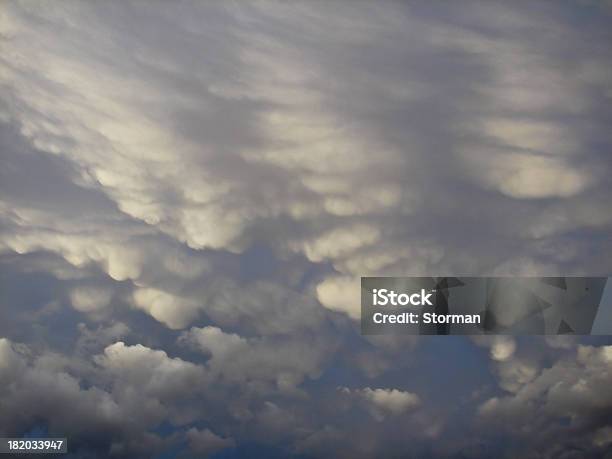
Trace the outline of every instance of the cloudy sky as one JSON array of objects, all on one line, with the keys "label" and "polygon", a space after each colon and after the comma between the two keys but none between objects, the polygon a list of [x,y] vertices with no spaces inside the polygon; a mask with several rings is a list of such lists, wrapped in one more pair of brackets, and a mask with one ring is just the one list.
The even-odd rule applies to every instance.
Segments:
[{"label": "cloudy sky", "polygon": [[359,2],[347,1],[222,2],[24,1],[0,1],[0,436],[45,435],[69,437],[70,458],[486,458],[611,458],[612,445],[612,337],[485,337],[363,337],[359,331],[359,277],[369,275],[609,275],[612,262],[612,8],[605,2]]}]

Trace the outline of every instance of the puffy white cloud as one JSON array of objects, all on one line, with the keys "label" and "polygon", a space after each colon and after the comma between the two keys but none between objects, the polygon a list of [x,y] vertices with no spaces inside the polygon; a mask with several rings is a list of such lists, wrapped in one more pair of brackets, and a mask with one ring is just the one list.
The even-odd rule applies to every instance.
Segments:
[{"label": "puffy white cloud", "polygon": [[[86,448],[80,454],[94,454],[98,448],[100,454],[115,457],[149,457],[154,452],[168,447],[179,439],[175,435],[162,438],[148,431],[162,421],[173,417],[178,422],[185,411],[172,403],[182,398],[192,398],[195,391],[201,390],[203,369],[193,364],[177,359],[171,359],[162,351],[156,351],[143,346],[126,346],[120,342],[107,347],[103,354],[95,359],[98,365],[92,366],[90,361],[48,352],[39,353],[27,346],[0,338],[0,376],[4,389],[0,395],[0,431],[5,435],[19,435],[42,421],[52,435],[69,437],[74,451]],[[200,453],[207,442],[213,450],[232,445],[233,441],[195,430],[186,437]]]},{"label": "puffy white cloud", "polygon": [[516,344],[515,340],[511,337],[497,337],[492,340],[490,351],[491,358],[496,361],[505,361],[512,357],[516,349]]},{"label": "puffy white cloud", "polygon": [[107,347],[102,355],[96,358],[98,364],[115,375],[121,383],[117,384],[116,388],[121,391],[133,392],[138,391],[162,398],[179,398],[188,396],[194,392],[200,390],[207,380],[206,372],[200,366],[182,360],[178,358],[170,358],[164,351],[151,349],[141,345],[127,346],[122,342],[118,342]]},{"label": "puffy white cloud", "polygon": [[229,333],[225,333],[218,327],[210,327],[198,328],[194,327],[190,331],[183,334],[180,339],[182,343],[196,348],[211,355],[211,357],[219,361],[223,361],[230,358],[232,353],[243,352],[248,348],[248,341],[236,334]]},{"label": "puffy white cloud", "polygon": [[481,335],[476,335],[471,337],[472,341],[479,346],[484,347],[489,349],[489,355],[492,360],[498,362],[508,361],[514,355],[517,348],[516,338],[509,336],[505,336],[501,335],[497,336]]},{"label": "puffy white cloud", "polygon": [[360,278],[339,277],[325,279],[322,283],[317,286],[317,297],[323,306],[332,310],[343,312],[347,314],[355,320],[359,320],[361,316],[361,282]]},{"label": "puffy white cloud", "polygon": [[368,387],[361,389],[351,389],[344,387],[341,391],[352,396],[361,401],[376,420],[381,421],[388,416],[394,416],[401,415],[415,409],[422,403],[417,394],[396,389],[388,389],[380,388],[372,389]]},{"label": "puffy white cloud", "polygon": [[310,260],[316,261],[320,261],[328,259],[336,259],[346,255],[359,248],[373,244],[379,239],[379,230],[374,227],[363,225],[356,225],[354,226],[338,228],[318,236],[314,241],[305,243],[302,248]]},{"label": "puffy white cloud", "polygon": [[140,288],[135,291],[133,297],[135,306],[146,311],[157,320],[165,324],[172,329],[180,329],[186,327],[198,314],[198,303],[190,299],[181,297],[153,288]]},{"label": "puffy white cloud", "polygon": [[278,390],[290,393],[295,391],[305,377],[315,378],[319,375],[331,349],[334,349],[334,342],[324,338],[289,336],[268,337],[245,339],[235,334],[227,333],[216,327],[207,327],[201,328],[193,327],[189,332],[184,332],[179,339],[180,343],[211,356],[207,364],[212,375],[216,375],[228,382],[241,383],[255,382],[272,383]]},{"label": "puffy white cloud", "polygon": [[141,273],[143,258],[141,253],[133,247],[127,246],[128,242],[125,237],[118,236],[115,240],[106,241],[93,234],[85,235],[72,235],[67,229],[65,234],[38,228],[30,226],[26,230],[7,235],[2,239],[3,247],[21,254],[43,250],[53,251],[59,254],[73,266],[82,267],[91,262],[96,262],[102,265],[111,278],[118,281],[138,278]]},{"label": "puffy white cloud", "polygon": [[379,409],[394,415],[401,414],[414,407],[420,403],[418,396],[412,393],[400,391],[396,389],[375,389],[365,388],[360,393],[364,398],[374,404]]},{"label": "puffy white cloud", "polygon": [[106,288],[85,286],[76,286],[70,293],[72,304],[75,309],[82,312],[94,312],[107,307],[111,300],[112,294],[112,290]]},{"label": "puffy white cloud", "polygon": [[207,457],[221,450],[235,446],[235,441],[231,438],[223,438],[215,434],[208,429],[199,430],[195,428],[192,428],[187,431],[185,435],[189,443],[190,449],[195,453],[203,457]]},{"label": "puffy white cloud", "polygon": [[[605,448],[606,417],[604,413],[609,413],[612,406],[612,392],[608,383],[612,374],[612,346],[579,346],[575,351],[561,358],[550,366],[537,373],[519,362],[511,362],[507,369],[501,371],[501,386],[508,384],[507,376],[511,376],[516,383],[511,387],[505,387],[512,391],[511,395],[492,397],[480,405],[478,412],[481,419],[523,439],[527,444],[536,445],[541,450],[544,457],[554,457],[555,452],[560,452],[567,441],[576,444],[585,444],[585,448],[591,448],[594,442],[597,448]],[[561,440],[557,443],[547,443],[548,435],[539,436],[538,431],[545,424],[551,435]],[[596,430],[601,433],[594,436],[591,440],[591,435]]]},{"label": "puffy white cloud", "polygon": [[[122,409],[112,398],[110,394],[96,387],[83,389],[78,378],[70,373],[70,369],[65,366],[62,357],[52,354],[34,357],[29,349],[23,345],[18,346],[5,339],[0,339],[0,377],[3,381],[4,390],[0,397],[0,404],[3,408],[0,417],[0,432],[17,432],[39,418],[48,423],[50,431],[76,435],[97,431],[101,434],[111,431],[121,424]],[[16,348],[22,351],[17,353]]]},{"label": "puffy white cloud", "polygon": [[561,156],[552,156],[548,154],[528,153],[521,151],[510,151],[490,149],[481,151],[475,149],[466,153],[466,159],[473,163],[472,168],[479,175],[477,179],[511,197],[518,198],[536,198],[567,197],[577,195],[599,179],[597,171],[583,169],[580,165],[572,163],[571,159]]}]

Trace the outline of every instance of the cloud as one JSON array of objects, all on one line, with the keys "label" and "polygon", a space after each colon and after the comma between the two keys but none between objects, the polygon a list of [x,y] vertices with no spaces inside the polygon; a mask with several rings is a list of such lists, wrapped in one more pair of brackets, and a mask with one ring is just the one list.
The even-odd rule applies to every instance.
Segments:
[{"label": "cloud", "polygon": [[117,342],[107,347],[102,356],[97,357],[97,363],[112,374],[116,376],[118,380],[116,387],[119,391],[126,392],[126,397],[130,397],[134,390],[165,399],[171,399],[185,397],[200,389],[207,379],[203,368],[177,358],[169,358],[165,351],[151,349],[141,345],[127,346],[122,342]]},{"label": "cloud", "polygon": [[513,354],[516,348],[516,345],[514,339],[507,337],[501,337],[497,338],[494,338],[490,349],[491,358],[496,361],[504,361],[509,359]]},{"label": "cloud", "polygon": [[26,346],[12,343],[3,338],[0,342],[0,354],[3,365],[0,371],[0,377],[4,382],[5,389],[0,399],[0,404],[3,408],[0,417],[0,430],[7,433],[19,433],[21,429],[30,428],[36,423],[44,423],[50,432],[71,436],[75,445],[93,435],[105,438],[131,436],[135,439],[144,433],[129,429],[129,415],[110,393],[98,387],[82,388],[83,380],[76,375],[68,360],[59,355],[51,353],[36,355]]},{"label": "cloud", "polygon": [[355,397],[363,403],[374,418],[379,421],[383,420],[386,416],[398,416],[416,408],[421,404],[420,398],[416,394],[396,389],[388,389],[380,388],[372,389],[368,387],[361,389],[352,390],[345,387],[340,391]]},{"label": "cloud", "polygon": [[518,198],[536,198],[567,197],[576,195],[583,191],[600,177],[596,171],[581,170],[579,166],[570,163],[567,159],[535,154],[528,154],[518,151],[513,152],[489,150],[482,151],[474,150],[466,154],[467,158],[477,164],[476,168],[481,175],[482,181],[511,197]]},{"label": "cloud", "polygon": [[107,307],[111,300],[112,294],[112,290],[94,287],[78,286],[71,291],[70,297],[74,308],[82,312],[93,312]]},{"label": "cloud", "polygon": [[186,327],[198,315],[198,305],[196,302],[176,296],[154,288],[140,288],[134,292],[134,303],[136,307],[146,311],[157,320],[165,324],[172,329],[180,329]]},{"label": "cloud", "polygon": [[[606,442],[604,439],[607,425],[606,414],[612,405],[612,395],[606,382],[612,370],[612,346],[593,347],[581,345],[574,351],[538,373],[527,370],[515,362],[512,372],[519,378],[521,385],[512,388],[512,395],[490,398],[479,407],[479,416],[486,422],[501,426],[502,430],[520,439],[521,443],[541,452],[542,457],[553,457],[570,444],[591,451],[593,455],[603,453]],[[546,425],[547,432],[541,436],[538,432],[542,425]],[[556,441],[549,441],[554,437]]]},{"label": "cloud", "polygon": [[186,437],[189,442],[190,448],[193,452],[203,457],[207,457],[212,454],[224,449],[234,447],[236,442],[230,438],[223,438],[216,435],[208,429],[199,430],[195,428],[191,428],[186,433]]},{"label": "cloud", "polygon": [[317,295],[318,299],[322,305],[330,309],[347,313],[352,318],[356,320],[360,320],[361,314],[360,306],[361,304],[361,291],[360,278],[350,278],[344,277],[342,278],[328,278],[317,286]]},{"label": "cloud", "polygon": [[[429,28],[419,23],[419,10],[390,5],[364,24],[367,6],[349,14],[347,5],[335,5],[327,15],[306,6],[269,5],[221,7],[206,4],[192,10],[192,20],[168,19],[162,6],[150,20],[171,23],[162,46],[149,39],[150,25],[129,7],[122,16],[114,8],[88,5],[66,6],[54,12],[16,3],[7,11],[11,65],[4,61],[3,79],[16,103],[7,105],[6,115],[37,150],[66,159],[75,170],[70,180],[82,187],[99,191],[116,205],[124,220],[142,222],[149,231],[159,231],[195,249],[242,250],[257,237],[267,238],[257,227],[275,228],[270,237],[279,250],[299,251],[315,262],[330,261],[344,274],[356,275],[365,269],[360,259],[376,260],[370,270],[395,273],[401,264],[416,272],[461,262],[461,244],[447,237],[443,218],[453,219],[476,201],[481,215],[477,225],[486,225],[499,245],[492,264],[502,264],[527,232],[520,229],[539,217],[543,208],[496,198],[491,189],[517,199],[568,198],[603,187],[601,170],[610,167],[602,155],[587,153],[591,135],[574,122],[570,127],[558,115],[577,111],[592,118],[602,107],[591,93],[606,84],[600,79],[571,77],[593,67],[593,57],[573,53],[574,65],[558,73],[568,52],[547,41],[535,50],[516,24],[523,22],[528,29],[573,32],[579,49],[582,37],[559,15],[531,15],[517,7],[478,8],[480,20],[494,21],[496,9],[503,9],[507,21],[499,24],[506,32],[497,38],[476,31],[472,19],[461,13],[458,25],[439,18]],[[119,280],[140,278],[143,258],[123,241],[111,241],[86,258],[106,265],[111,277]],[[76,263],[83,263],[82,238],[59,236],[47,241],[38,234],[9,239],[9,247],[22,252],[41,247],[60,252]],[[70,35],[46,41],[60,15],[72,17]],[[445,255],[420,258],[402,253],[424,243]],[[499,205],[511,214],[522,213],[520,221],[496,222]],[[449,208],[438,182],[446,183],[456,205]],[[436,160],[434,138],[449,152],[443,161]],[[364,60],[357,50],[365,44],[379,51]],[[209,16],[219,19],[203,28],[189,21]],[[330,25],[344,16],[350,25],[344,33]],[[197,44],[198,32],[210,40],[207,54]],[[97,41],[96,53],[82,52],[101,35],[113,38]],[[591,222],[573,213],[577,227],[591,227]],[[299,232],[284,231],[286,220],[300,224]],[[329,43],[343,48],[343,59],[334,59],[335,49],[324,46]],[[299,22],[294,9],[310,16],[309,25]],[[95,27],[83,28],[82,20],[99,17]],[[443,71],[457,69],[454,80],[441,78]],[[462,94],[450,103],[435,94]],[[243,21],[250,17],[271,27],[262,28]],[[280,23],[296,28],[298,34],[286,34]],[[313,36],[319,46],[307,46],[304,37]],[[529,257],[542,258],[535,247],[528,248]],[[397,39],[388,41],[379,34],[383,29]],[[488,188],[479,193],[467,190],[474,185]],[[393,44],[401,41],[412,43],[400,50]],[[460,241],[474,229],[461,228]],[[420,66],[400,64],[412,60],[426,63]],[[528,67],[529,78],[514,69]],[[121,26],[130,19],[135,25],[127,30]]]},{"label": "cloud", "polygon": [[20,362],[18,354],[14,350],[11,342],[5,338],[0,338],[0,365],[3,371],[2,374],[8,376],[16,372],[21,362]]},{"label": "cloud", "polygon": [[75,348],[85,353],[85,355],[100,351],[109,345],[112,344],[129,335],[131,331],[128,325],[122,322],[114,322],[107,326],[99,325],[94,329],[89,329],[85,323],[79,323],[77,327],[80,335],[78,339]]},{"label": "cloud", "polygon": [[[485,457],[506,447],[496,434],[517,442],[515,458],[530,450],[560,456],[561,449],[547,449],[548,431],[579,445],[584,456],[600,454],[607,446],[606,353],[604,341],[506,338],[475,340],[444,342],[408,337],[363,337],[358,334],[359,277],[367,275],[591,275],[609,272],[612,139],[609,133],[611,83],[609,9],[603,5],[519,4],[356,4],[338,1],[319,5],[291,2],[154,4],[144,12],[136,3],[67,2],[51,6],[37,2],[7,2],[0,14],[0,291],[0,381],[0,432],[21,435],[42,424],[52,432],[71,436],[78,457],[147,457],[171,447],[192,446],[194,455],[218,451],[263,442],[275,450],[266,456],[308,454],[318,457],[391,457],[410,447],[415,455]],[[534,441],[511,429],[514,424],[526,427]],[[394,421],[406,422],[409,429],[391,428]],[[485,420],[482,433],[467,428]]]},{"label": "cloud", "polygon": [[227,382],[267,382],[274,383],[278,390],[290,392],[295,390],[307,376],[314,378],[319,376],[329,351],[334,348],[334,343],[324,338],[304,337],[268,337],[245,339],[235,334],[227,333],[216,327],[208,327],[201,328],[193,327],[178,338],[180,343],[211,356],[207,364],[212,373]]}]

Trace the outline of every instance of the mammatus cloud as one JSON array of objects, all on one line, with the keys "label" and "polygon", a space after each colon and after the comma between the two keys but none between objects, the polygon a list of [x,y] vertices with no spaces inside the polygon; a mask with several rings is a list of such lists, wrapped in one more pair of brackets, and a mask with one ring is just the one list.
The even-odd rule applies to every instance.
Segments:
[{"label": "mammatus cloud", "polygon": [[361,292],[361,285],[360,278],[344,277],[329,277],[318,285],[316,290],[318,299],[323,306],[329,309],[343,312],[349,315],[352,319],[359,320],[360,316]]},{"label": "mammatus cloud", "polygon": [[[582,457],[603,455],[611,432],[605,397],[607,341],[558,338],[527,342],[508,338],[451,341],[358,335],[359,277],[366,275],[609,275],[612,186],[610,9],[602,4],[419,4],[201,3],[140,5],[127,3],[13,1],[3,3],[0,14],[0,337],[0,434],[20,435],[39,428],[70,437],[78,457],[149,457],[164,451],[195,455],[343,457],[393,457],[409,448],[421,457],[484,457],[505,448],[499,437],[515,442],[510,456],[555,457],[577,447]],[[254,452],[249,445],[264,443],[275,451]],[[508,428],[518,418],[530,435]],[[567,440],[552,448],[547,433]]]},{"label": "mammatus cloud", "polygon": [[198,304],[193,300],[182,298],[154,288],[140,288],[134,292],[133,300],[136,307],[147,312],[158,321],[163,323],[172,329],[181,329],[186,327],[197,316],[198,308]]}]

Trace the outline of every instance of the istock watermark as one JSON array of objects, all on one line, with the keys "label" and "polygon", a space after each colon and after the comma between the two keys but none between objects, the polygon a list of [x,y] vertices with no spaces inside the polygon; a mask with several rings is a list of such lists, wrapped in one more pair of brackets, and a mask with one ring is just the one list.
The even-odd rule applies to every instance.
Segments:
[{"label": "istock watermark", "polygon": [[606,277],[371,277],[362,277],[361,282],[361,330],[363,334],[428,334],[447,335],[452,334],[471,335],[475,334],[546,335],[569,334],[612,334],[612,284]]},{"label": "istock watermark", "polygon": [[382,306],[389,304],[396,306],[400,305],[401,306],[411,305],[416,306],[433,305],[430,299],[433,294],[433,292],[426,293],[426,289],[423,289],[418,293],[409,294],[405,293],[398,293],[392,290],[382,289],[372,289],[372,299],[373,305]]}]

